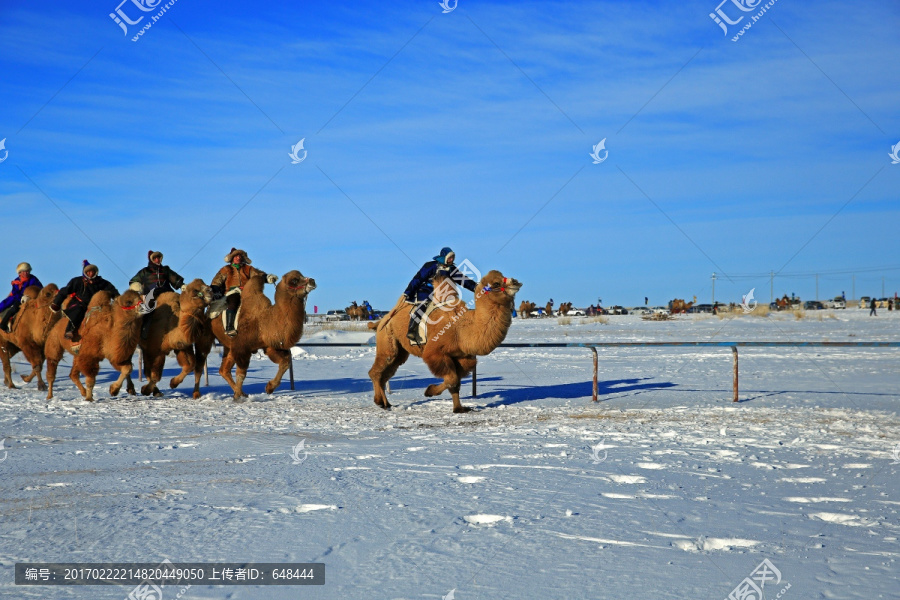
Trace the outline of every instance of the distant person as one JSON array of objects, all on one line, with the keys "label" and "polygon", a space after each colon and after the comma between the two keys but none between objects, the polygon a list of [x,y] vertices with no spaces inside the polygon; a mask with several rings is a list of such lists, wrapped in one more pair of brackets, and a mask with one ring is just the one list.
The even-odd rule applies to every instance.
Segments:
[{"label": "distant person", "polygon": [[888,304],[888,311],[893,311],[894,307],[894,301],[893,299],[889,299]]},{"label": "distant person", "polygon": [[17,265],[17,279],[12,281],[12,290],[8,297],[0,302],[0,328],[9,331],[8,327],[11,325],[11,321],[20,308],[25,288],[32,286],[42,287],[41,283],[36,277],[31,274],[31,264],[24,262]]},{"label": "distant person", "polygon": [[847,301],[846,300],[845,292],[843,290],[841,296],[843,301]]},{"label": "distant person", "polygon": [[873,297],[870,302],[870,311],[869,316],[877,316],[876,308],[877,304],[876,300]]},{"label": "distant person", "polygon": [[645,306],[648,305],[648,297],[645,297]]}]

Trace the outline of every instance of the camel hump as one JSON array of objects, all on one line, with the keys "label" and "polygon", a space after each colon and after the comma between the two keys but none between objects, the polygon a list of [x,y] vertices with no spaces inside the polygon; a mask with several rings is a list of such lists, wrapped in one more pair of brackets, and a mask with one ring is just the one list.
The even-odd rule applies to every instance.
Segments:
[{"label": "camel hump", "polygon": [[43,288],[36,286],[30,286],[25,288],[23,292],[23,297],[22,301],[25,302],[36,299],[40,296],[40,293]]},{"label": "camel hump", "polygon": [[376,330],[380,321],[380,319],[377,321],[370,321],[367,323],[367,327],[372,330]]},{"label": "camel hump", "polygon": [[92,297],[88,305],[89,310],[91,308],[108,306],[111,304],[112,298],[111,294],[106,291],[97,291]]},{"label": "camel hump", "polygon": [[263,294],[264,286],[266,282],[266,276],[260,274],[254,270],[248,282],[244,285],[241,294],[254,293]]}]

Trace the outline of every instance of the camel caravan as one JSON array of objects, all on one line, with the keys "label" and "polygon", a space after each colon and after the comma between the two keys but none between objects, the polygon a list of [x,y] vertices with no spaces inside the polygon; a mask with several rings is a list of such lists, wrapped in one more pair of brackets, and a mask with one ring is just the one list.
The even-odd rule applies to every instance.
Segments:
[{"label": "camel caravan", "polygon": [[551,298],[546,305],[541,311],[534,302],[526,301],[521,302],[517,313],[518,317],[524,319],[540,317],[565,316],[573,309],[573,304],[570,302],[561,303],[558,309],[554,311],[553,306],[554,302]]},{"label": "camel caravan", "polygon": [[[188,283],[163,262],[162,252],[148,251],[148,264],[129,281],[129,288],[122,293],[99,275],[99,267],[84,260],[82,274],[71,279],[64,287],[40,284],[28,263],[19,263],[11,294],[0,303],[0,354],[6,387],[14,389],[11,359],[21,352],[32,369],[22,380],[27,383],[37,378],[37,387],[52,400],[59,363],[71,358],[70,378],[86,401],[93,401],[95,383],[104,359],[119,373],[108,392],[115,397],[124,386],[129,395],[138,393],[132,379],[134,353],[140,349],[147,381],[140,389],[141,395],[159,396],[166,357],[173,353],[182,371],[168,382],[174,390],[193,372],[193,399],[201,398],[201,374],[215,341],[223,347],[219,374],[230,386],[236,402],[247,396],[243,388],[252,355],[261,350],[278,366],[275,376],[265,385],[266,394],[273,394],[292,362],[291,348],[301,339],[306,318],[306,298],[316,287],[315,280],[294,269],[279,277],[254,268],[246,252],[233,247],[209,285],[199,278]],[[449,391],[454,412],[467,412],[459,398],[460,380],[474,370],[478,357],[489,354],[504,341],[512,321],[515,296],[522,284],[496,270],[475,281],[454,265],[455,253],[446,247],[419,270],[392,311],[368,326],[376,331],[376,357],[370,372],[376,406],[390,409],[384,387],[410,354],[421,358],[441,383],[429,385],[424,394],[430,397]],[[347,308],[352,318],[369,319],[373,312],[367,301]],[[457,285],[475,293],[474,310],[460,300]],[[275,285],[274,303],[262,292],[266,284]],[[41,375],[46,362],[46,382]]]}]

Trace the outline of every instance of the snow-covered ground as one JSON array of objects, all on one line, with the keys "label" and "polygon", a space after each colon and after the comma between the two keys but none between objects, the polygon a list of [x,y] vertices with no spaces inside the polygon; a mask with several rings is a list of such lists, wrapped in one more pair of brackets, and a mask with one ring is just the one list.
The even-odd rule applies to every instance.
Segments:
[{"label": "snow-covered ground", "polygon": [[[765,584],[765,598],[897,598],[900,549],[900,349],[761,348],[741,350],[741,404],[731,403],[731,352],[726,348],[605,348],[600,351],[600,403],[591,403],[591,355],[587,349],[500,349],[480,360],[478,398],[469,398],[470,382],[464,381],[464,403],[478,410],[464,415],[451,414],[449,398],[424,398],[421,391],[434,380],[418,359],[411,358],[392,381],[391,412],[374,407],[368,375],[373,348],[309,348],[295,353],[296,392],[285,383],[270,397],[262,389],[274,370],[268,359],[254,360],[245,386],[251,401],[237,404],[216,372],[218,355],[210,357],[210,383],[200,401],[189,398],[189,387],[161,398],[108,397],[111,369],[101,370],[96,404],[83,402],[62,369],[56,398],[48,404],[33,383],[0,393],[0,458],[0,598],[126,598],[129,587],[17,587],[12,583],[15,562],[210,561],[325,562],[326,584],[320,587],[191,587],[181,598],[442,598],[469,599],[726,598],[765,558],[780,571],[782,581]],[[761,340],[900,340],[900,314],[852,309],[807,314],[807,318],[686,316],[671,322],[647,322],[632,316],[609,317],[606,324],[575,318],[566,326],[554,319],[515,321],[506,341]],[[303,336],[305,341],[367,341],[370,332],[324,331]],[[20,356],[15,358],[18,373],[27,372]],[[173,599],[179,590],[168,587],[163,598]],[[165,379],[176,372],[171,358]]]}]

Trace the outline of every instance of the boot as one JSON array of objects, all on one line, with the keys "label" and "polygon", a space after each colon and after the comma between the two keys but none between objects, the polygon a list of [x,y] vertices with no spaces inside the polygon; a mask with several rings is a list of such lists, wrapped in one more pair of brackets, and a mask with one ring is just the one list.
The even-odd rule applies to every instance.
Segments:
[{"label": "boot", "polygon": [[75,341],[75,336],[76,338],[74,325],[70,320],[67,325],[66,330],[64,336],[67,340]]},{"label": "boot", "polygon": [[225,334],[230,337],[234,337],[237,335],[237,331],[234,326],[234,323],[236,315],[236,310],[226,310],[226,319]]},{"label": "boot", "polygon": [[421,318],[421,314],[422,304],[417,304],[413,311],[411,311],[407,336],[411,342],[417,345],[419,344],[418,331]]}]

